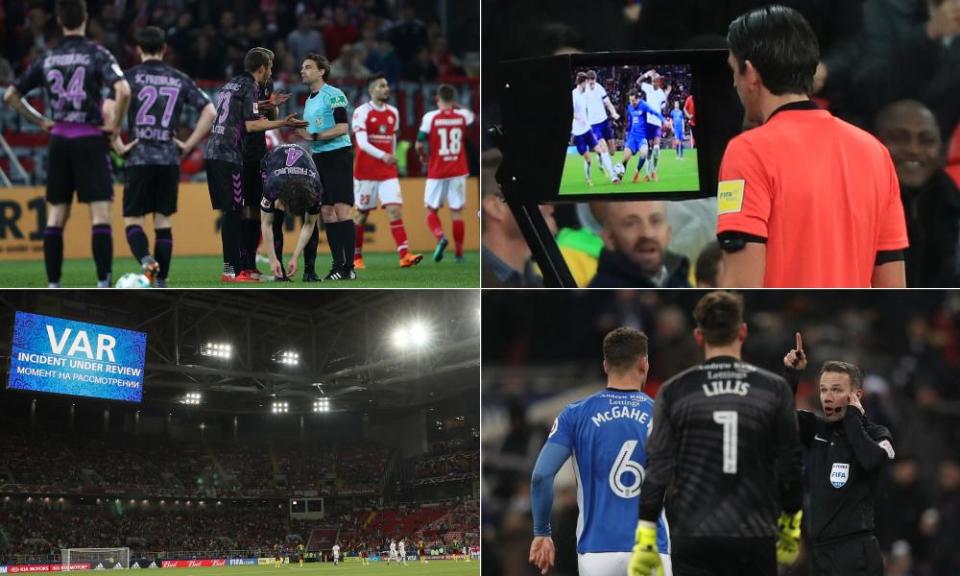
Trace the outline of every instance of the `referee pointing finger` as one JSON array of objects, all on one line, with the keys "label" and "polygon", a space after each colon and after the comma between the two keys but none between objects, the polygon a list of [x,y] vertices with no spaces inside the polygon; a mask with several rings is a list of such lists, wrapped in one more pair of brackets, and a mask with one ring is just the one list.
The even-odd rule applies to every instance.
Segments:
[{"label": "referee pointing finger", "polygon": [[730,140],[720,167],[718,191],[718,239],[724,255],[723,285],[738,287],[905,287],[904,250],[908,245],[905,220],[896,173],[887,150],[873,136],[832,116],[809,100],[819,56],[817,40],[805,19],[795,10],[781,6],[765,6],[742,15],[729,26],[727,38],[729,46],[728,63],[748,121],[761,125]]}]

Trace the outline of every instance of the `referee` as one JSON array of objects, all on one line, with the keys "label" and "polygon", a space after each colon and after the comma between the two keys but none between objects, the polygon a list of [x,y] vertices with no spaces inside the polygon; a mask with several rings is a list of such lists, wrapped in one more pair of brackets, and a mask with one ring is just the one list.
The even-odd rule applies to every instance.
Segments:
[{"label": "referee", "polygon": [[732,575],[777,576],[776,532],[781,511],[792,517],[802,508],[801,454],[792,392],[782,377],[743,362],[739,357],[748,330],[743,321],[742,296],[717,290],[702,297],[695,307],[695,339],[705,350],[705,362],[680,373],[663,384],[655,400],[652,432],[647,443],[647,469],[640,496],[637,538],[630,564],[630,576],[648,576],[661,562],[655,546],[655,523],[666,501],[666,516],[671,538],[672,567],[674,575]]},{"label": "referee", "polygon": [[[871,422],[865,415],[861,403],[863,374],[856,365],[838,361],[828,361],[821,368],[817,379],[824,419],[806,411],[797,411],[801,442],[805,449],[806,489],[809,501],[804,517],[805,540],[811,544],[809,552],[812,574],[816,576],[881,576],[883,572],[881,551],[874,533],[874,514],[877,491],[884,464],[895,457],[890,431],[885,427]],[[801,335],[796,333],[796,347],[784,357],[785,370],[789,384],[796,392],[801,372],[808,362],[803,352]]]},{"label": "referee", "polygon": [[[354,200],[352,143],[349,134],[349,117],[346,97],[343,92],[325,82],[330,72],[330,65],[327,59],[315,53],[308,53],[304,59],[301,69],[302,81],[310,87],[310,94],[305,103],[304,118],[310,125],[299,135],[311,141],[313,158],[319,172],[324,192],[321,216],[324,223],[333,261],[332,269],[323,280],[352,280],[357,278],[353,268],[355,231],[351,213]],[[319,280],[315,273],[310,277],[316,258],[316,243],[312,242],[312,254],[305,250],[305,281]]]},{"label": "referee", "polygon": [[729,66],[748,121],[760,126],[730,140],[720,166],[718,193],[718,240],[724,252],[724,273],[719,282],[727,287],[905,287],[904,250],[908,245],[905,220],[896,172],[886,149],[875,137],[832,116],[809,100],[819,56],[817,40],[805,19],[795,10],[781,6],[767,6],[750,11],[733,21],[728,28]]}]

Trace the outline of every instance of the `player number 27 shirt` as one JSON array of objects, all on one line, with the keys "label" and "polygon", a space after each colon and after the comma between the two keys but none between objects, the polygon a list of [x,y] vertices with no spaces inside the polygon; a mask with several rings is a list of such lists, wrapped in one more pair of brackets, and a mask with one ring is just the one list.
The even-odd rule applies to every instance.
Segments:
[{"label": "player number 27 shirt", "polygon": [[[352,121],[352,130],[354,134],[365,133],[370,145],[388,154],[395,154],[394,149],[395,136],[399,119],[399,114],[396,108],[388,104],[378,109],[370,101],[355,109]],[[355,156],[354,169],[354,177],[358,180],[380,181],[397,178],[398,174],[396,164],[390,165],[358,148]]]}]

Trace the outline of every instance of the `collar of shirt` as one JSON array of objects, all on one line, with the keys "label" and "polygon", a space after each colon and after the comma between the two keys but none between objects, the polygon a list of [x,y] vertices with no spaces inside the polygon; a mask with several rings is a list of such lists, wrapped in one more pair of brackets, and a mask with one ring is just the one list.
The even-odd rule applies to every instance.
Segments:
[{"label": "collar of shirt", "polygon": [[526,281],[532,273],[532,268],[527,264],[523,273],[514,269],[503,261],[494,253],[484,246],[481,250],[481,255],[482,261],[488,265],[498,280],[505,285],[514,286],[522,286],[526,285]]},{"label": "collar of shirt", "polygon": [[814,101],[810,100],[803,100],[805,101],[792,102],[781,106],[774,110],[767,119],[768,123],[774,116],[783,111],[804,110],[818,110],[820,109]]}]

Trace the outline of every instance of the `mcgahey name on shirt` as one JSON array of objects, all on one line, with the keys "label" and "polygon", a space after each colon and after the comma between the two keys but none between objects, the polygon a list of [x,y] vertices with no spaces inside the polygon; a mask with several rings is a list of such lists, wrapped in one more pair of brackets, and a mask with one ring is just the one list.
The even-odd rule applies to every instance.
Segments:
[{"label": "mcgahey name on shirt", "polygon": [[606,423],[621,418],[631,418],[645,425],[649,418],[649,414],[640,410],[641,409],[615,406],[604,412],[600,412],[591,418],[592,422],[599,428],[602,423]]}]

